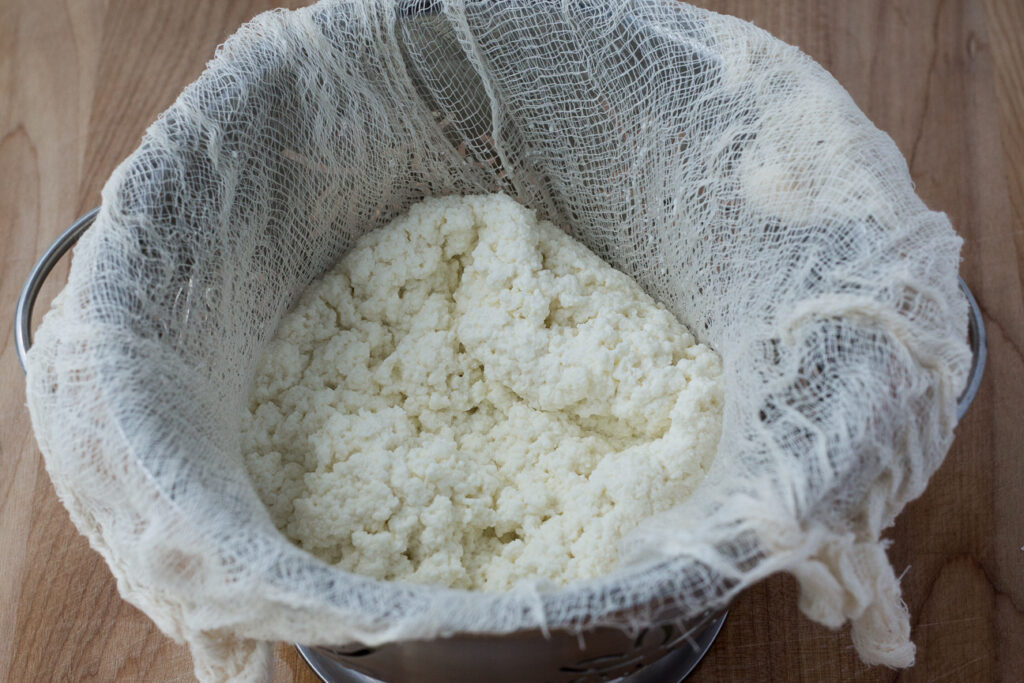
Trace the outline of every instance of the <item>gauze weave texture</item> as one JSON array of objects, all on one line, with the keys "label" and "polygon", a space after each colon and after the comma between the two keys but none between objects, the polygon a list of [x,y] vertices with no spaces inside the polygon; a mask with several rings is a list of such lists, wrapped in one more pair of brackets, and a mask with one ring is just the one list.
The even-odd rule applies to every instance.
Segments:
[{"label": "gauze weave texture", "polygon": [[[742,589],[772,572],[789,571],[801,583],[800,607],[810,618],[833,627],[852,621],[854,643],[865,662],[907,667],[913,660],[908,617],[880,535],[907,502],[920,494],[952,443],[956,398],[968,373],[967,307],[956,286],[960,241],[944,215],[929,211],[915,195],[905,162],[890,139],[871,124],[832,77],[805,55],[747,23],[670,1],[507,0],[415,2],[325,0],[302,11],[263,13],[232,36],[105,184],[99,218],[78,245],[68,284],[46,317],[28,357],[28,404],[49,472],[71,518],[110,565],[122,593],[171,636],[189,641],[200,679],[253,679],[267,672],[271,641],[371,644],[463,632],[493,632],[644,621],[642,605],[673,599],[686,614],[723,606]],[[609,576],[559,589],[537,582],[497,595],[380,582],[338,571],[293,546],[274,528],[241,463],[238,427],[259,353],[298,294],[367,231],[384,225],[422,197],[504,191],[565,230],[635,280],[723,357],[726,391],[723,434],[714,465],[693,499],[642,524],[623,544],[621,568]]]}]

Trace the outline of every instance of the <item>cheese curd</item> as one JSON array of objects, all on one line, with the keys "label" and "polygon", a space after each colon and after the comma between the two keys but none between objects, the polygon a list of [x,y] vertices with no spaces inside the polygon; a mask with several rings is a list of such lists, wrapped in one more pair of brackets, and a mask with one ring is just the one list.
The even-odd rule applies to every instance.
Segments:
[{"label": "cheese curd", "polygon": [[720,359],[632,281],[564,233],[504,195],[427,199],[385,228],[365,235],[331,271],[311,285],[282,321],[257,370],[242,430],[243,455],[256,488],[277,526],[300,547],[346,570],[384,579],[493,591],[507,590],[523,579],[547,579],[559,584],[607,573],[616,565],[618,540],[645,518],[683,502],[701,480],[714,455],[721,430],[722,390]]}]

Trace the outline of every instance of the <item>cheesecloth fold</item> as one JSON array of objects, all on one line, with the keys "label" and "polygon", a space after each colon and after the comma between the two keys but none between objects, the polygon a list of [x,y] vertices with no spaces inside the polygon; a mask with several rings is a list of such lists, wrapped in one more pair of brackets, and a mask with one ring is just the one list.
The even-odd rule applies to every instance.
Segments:
[{"label": "cheesecloth fold", "polygon": [[[671,599],[693,614],[722,605],[770,572],[789,571],[801,584],[800,607],[810,618],[833,627],[852,621],[854,643],[865,662],[907,667],[914,660],[907,613],[880,534],[939,466],[952,440],[956,399],[968,373],[967,306],[957,289],[959,240],[945,215],[929,211],[916,196],[905,163],[891,139],[872,125],[831,75],[798,50],[739,20],[668,1],[507,0],[414,2],[325,0],[303,10],[261,14],[228,39],[204,72],[148,130],[139,148],[117,168],[102,192],[102,212],[78,245],[69,281],[42,325],[28,357],[28,404],[50,475],[75,524],[109,563],[122,593],[171,636],[189,641],[201,679],[254,678],[267,672],[271,641],[374,644],[462,632],[504,632],[535,627],[576,629],[645,616],[636,606]],[[257,357],[291,302],[365,232],[384,225],[424,196],[504,191],[565,229],[638,283],[723,356],[726,386],[723,435],[713,467],[692,500],[646,522],[623,542],[621,568],[609,576],[556,589],[537,581],[500,595],[386,583],[337,571],[290,544],[275,528],[241,464],[239,427]]]}]

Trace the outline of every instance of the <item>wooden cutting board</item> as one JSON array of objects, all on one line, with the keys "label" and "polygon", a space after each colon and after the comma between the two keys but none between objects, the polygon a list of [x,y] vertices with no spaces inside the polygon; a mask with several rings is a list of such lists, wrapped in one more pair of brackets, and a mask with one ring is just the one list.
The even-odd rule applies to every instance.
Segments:
[{"label": "wooden cutting board", "polygon": [[[890,558],[900,572],[918,649],[917,666],[904,672],[867,668],[855,657],[846,628],[836,633],[811,623],[797,613],[795,581],[778,575],[747,591],[736,601],[720,638],[694,677],[696,681],[755,681],[1024,680],[1024,300],[1024,4],[1019,0],[964,1],[710,0],[697,4],[750,19],[826,65],[878,127],[890,133],[906,157],[919,193],[930,207],[947,212],[964,239],[962,273],[981,303],[989,336],[989,368],[975,404],[958,429],[955,445],[924,496],[909,506],[891,531]],[[152,2],[148,0],[5,0],[0,6],[0,373],[5,390],[0,397],[0,679],[11,681],[191,681],[188,650],[161,635],[145,616],[121,600],[106,566],[72,527],[47,478],[24,408],[24,387],[11,340],[14,299],[33,262],[65,225],[99,202],[99,189],[117,163],[135,148],[144,129],[200,71],[216,46],[246,18],[277,5],[275,0]],[[314,681],[292,648],[281,645],[275,674],[277,680]],[[59,265],[42,295],[47,302],[66,279],[67,263]]]}]

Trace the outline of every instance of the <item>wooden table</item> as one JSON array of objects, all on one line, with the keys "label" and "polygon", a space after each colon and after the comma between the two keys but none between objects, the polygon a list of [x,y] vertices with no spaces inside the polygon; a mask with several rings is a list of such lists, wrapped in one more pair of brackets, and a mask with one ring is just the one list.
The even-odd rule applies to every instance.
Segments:
[{"label": "wooden table", "polygon": [[[854,654],[846,628],[836,633],[806,621],[797,611],[795,581],[777,575],[746,592],[736,602],[720,638],[692,680],[1024,681],[1024,318],[1024,4],[1019,0],[964,1],[808,0],[708,0],[706,7],[747,18],[800,48],[828,67],[875,123],[890,133],[906,156],[919,193],[930,207],[948,212],[964,240],[962,273],[980,301],[989,335],[989,367],[976,402],[957,431],[956,443],[925,495],[907,508],[891,531],[891,558],[902,579],[918,650],[917,666],[904,672],[865,668]],[[249,16],[277,5],[277,0],[151,2],[147,0],[4,0],[0,5],[0,307],[0,378],[7,389],[0,397],[0,679],[11,681],[192,680],[188,650],[161,635],[145,616],[121,600],[106,566],[74,529],[52,490],[30,428],[10,329],[15,296],[33,261],[71,220],[99,202],[98,191],[116,164],[135,148],[144,129],[200,71],[219,43]],[[314,681],[292,648],[279,646],[276,680]],[[63,262],[42,295],[47,302],[67,278]]]}]

